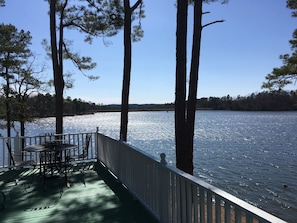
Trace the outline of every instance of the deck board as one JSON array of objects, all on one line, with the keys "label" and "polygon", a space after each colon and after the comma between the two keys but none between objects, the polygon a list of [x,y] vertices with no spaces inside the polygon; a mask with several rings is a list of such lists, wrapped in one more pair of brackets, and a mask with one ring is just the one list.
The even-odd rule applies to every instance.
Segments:
[{"label": "deck board", "polygon": [[[40,222],[46,223],[49,222],[63,222],[67,221],[74,222],[108,222],[112,223],[121,222],[139,222],[143,223],[148,222],[158,222],[139,202],[135,201],[125,188],[114,179],[99,163],[83,163],[79,164],[70,172],[69,179],[71,183],[71,188],[65,187],[65,181],[63,177],[52,178],[46,181],[46,190],[44,191],[43,183],[38,169],[26,169],[1,172],[0,177],[0,189],[6,195],[5,208],[0,213],[1,222],[10,223],[31,222],[29,223]],[[15,185],[15,180],[20,177],[17,185]],[[84,169],[83,174],[80,172]]]}]

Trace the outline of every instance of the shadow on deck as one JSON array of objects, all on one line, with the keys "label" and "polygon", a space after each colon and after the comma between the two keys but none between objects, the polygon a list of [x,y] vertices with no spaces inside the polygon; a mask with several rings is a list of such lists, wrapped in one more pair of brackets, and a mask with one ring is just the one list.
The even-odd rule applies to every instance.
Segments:
[{"label": "shadow on deck", "polygon": [[[136,222],[158,222],[139,202],[134,200],[130,193],[121,184],[116,182],[114,178],[101,164],[92,162],[86,163],[79,163],[70,171],[69,178],[71,184],[70,188],[65,187],[65,182],[64,177],[51,178],[46,181],[46,191],[44,188],[42,178],[39,173],[39,169],[25,169],[0,172],[0,189],[5,196],[5,201],[0,199],[0,210],[1,222],[41,222],[45,223],[50,222],[63,222],[67,221],[74,222],[127,222],[131,223]],[[5,206],[1,209],[1,203]]]}]

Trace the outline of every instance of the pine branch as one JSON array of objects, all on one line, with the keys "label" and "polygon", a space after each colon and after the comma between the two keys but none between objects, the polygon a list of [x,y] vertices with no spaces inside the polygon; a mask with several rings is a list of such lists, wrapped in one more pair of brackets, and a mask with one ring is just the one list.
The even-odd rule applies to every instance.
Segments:
[{"label": "pine branch", "polygon": [[138,0],[131,8],[132,13],[142,2],[142,0]]},{"label": "pine branch", "polygon": [[226,20],[216,20],[216,21],[209,23],[206,24],[201,27],[204,28],[210,25],[217,23],[223,22]]}]

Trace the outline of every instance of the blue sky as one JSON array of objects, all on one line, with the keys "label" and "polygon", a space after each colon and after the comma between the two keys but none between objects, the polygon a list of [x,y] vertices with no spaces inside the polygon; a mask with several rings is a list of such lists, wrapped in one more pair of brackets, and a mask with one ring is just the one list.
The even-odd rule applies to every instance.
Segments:
[{"label": "blue sky", "polygon": [[[198,98],[214,96],[219,97],[228,95],[232,97],[243,96],[262,91],[261,86],[266,76],[273,68],[283,65],[278,55],[291,52],[289,42],[296,27],[296,18],[291,18],[291,11],[287,9],[285,0],[229,0],[228,4],[222,5],[218,3],[204,4],[204,11],[210,11],[203,18],[203,24],[224,18],[225,22],[209,26],[203,30],[202,37],[200,70],[199,68]],[[146,17],[142,21],[144,36],[141,41],[133,44],[132,53],[132,68],[130,90],[130,103],[167,103],[174,102],[175,92],[175,45],[176,15],[175,0],[144,0]],[[65,97],[78,98],[87,101],[106,104],[121,103],[121,96],[123,69],[123,32],[121,31],[116,37],[105,39],[110,45],[104,46],[102,37],[95,40],[91,46],[83,42],[83,36],[74,32],[69,33],[64,37],[73,41],[73,50],[87,56],[91,56],[97,64],[96,68],[86,74],[101,76],[97,81],[90,81],[73,67],[70,63],[66,63],[64,71],[74,73],[74,88],[65,92]],[[48,69],[45,74],[52,78],[51,63],[45,55],[41,42],[44,38],[49,39],[49,30],[48,3],[42,0],[6,0],[6,7],[0,8],[0,21],[6,24],[10,23],[20,29],[31,32],[33,38],[31,50],[37,55],[36,63],[41,64],[45,63]],[[193,8],[189,6],[189,45],[191,42],[192,18]],[[287,89],[295,89],[295,85]],[[190,44],[188,52],[190,54]]]}]

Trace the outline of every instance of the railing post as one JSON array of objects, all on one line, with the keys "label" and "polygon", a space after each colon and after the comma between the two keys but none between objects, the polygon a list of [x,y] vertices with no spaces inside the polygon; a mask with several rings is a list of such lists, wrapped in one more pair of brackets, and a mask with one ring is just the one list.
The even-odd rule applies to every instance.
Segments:
[{"label": "railing post", "polygon": [[[168,187],[167,189],[168,183],[167,175],[166,173],[162,167],[163,166],[160,166],[159,171],[158,187],[159,193],[159,211],[160,221],[161,223],[170,222],[169,220],[168,211]],[[160,159],[160,164],[165,166],[167,163],[166,159],[166,155],[165,153],[161,153],[160,155],[161,161]]]},{"label": "railing post", "polygon": [[165,153],[161,153],[160,155],[161,161],[160,159],[160,163],[166,165],[167,163],[166,158],[166,154]]},{"label": "railing post", "polygon": [[98,155],[99,156],[98,140],[99,128],[99,127],[96,128],[95,139],[95,146],[96,158],[97,162],[99,159]]},{"label": "railing post", "polygon": [[[13,150],[15,154],[21,154],[20,138],[18,132],[17,132],[15,137],[14,140],[14,145]],[[22,155],[16,155],[14,158],[16,162],[20,162],[24,160],[23,159]]]}]

